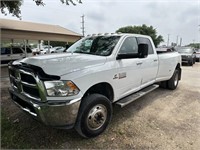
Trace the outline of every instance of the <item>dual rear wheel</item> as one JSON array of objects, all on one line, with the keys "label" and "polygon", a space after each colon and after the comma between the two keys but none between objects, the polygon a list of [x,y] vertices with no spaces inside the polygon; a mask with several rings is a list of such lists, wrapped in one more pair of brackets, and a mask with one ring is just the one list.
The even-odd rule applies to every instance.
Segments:
[{"label": "dual rear wheel", "polygon": [[171,90],[175,90],[177,88],[179,81],[179,69],[176,69],[173,74],[171,78],[169,80],[161,82],[160,87],[167,88]]}]

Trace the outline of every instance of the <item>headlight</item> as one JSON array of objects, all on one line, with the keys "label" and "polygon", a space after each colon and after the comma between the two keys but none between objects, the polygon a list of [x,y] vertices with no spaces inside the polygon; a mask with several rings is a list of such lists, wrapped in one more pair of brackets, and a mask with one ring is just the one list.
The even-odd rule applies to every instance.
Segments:
[{"label": "headlight", "polygon": [[46,81],[44,82],[46,89],[48,97],[49,96],[70,96],[77,95],[79,92],[79,90],[75,84],[71,81]]}]

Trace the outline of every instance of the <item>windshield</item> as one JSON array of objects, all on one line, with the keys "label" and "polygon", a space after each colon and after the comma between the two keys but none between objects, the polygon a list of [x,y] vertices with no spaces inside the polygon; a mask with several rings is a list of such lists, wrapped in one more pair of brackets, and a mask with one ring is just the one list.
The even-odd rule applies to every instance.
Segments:
[{"label": "windshield", "polygon": [[181,48],[176,50],[180,53],[193,53],[193,50],[190,48]]},{"label": "windshield", "polygon": [[120,36],[96,36],[92,37],[87,37],[80,40],[71,46],[67,51],[68,52],[79,53],[90,54],[94,55],[107,56],[111,54],[115,46],[120,38]]}]

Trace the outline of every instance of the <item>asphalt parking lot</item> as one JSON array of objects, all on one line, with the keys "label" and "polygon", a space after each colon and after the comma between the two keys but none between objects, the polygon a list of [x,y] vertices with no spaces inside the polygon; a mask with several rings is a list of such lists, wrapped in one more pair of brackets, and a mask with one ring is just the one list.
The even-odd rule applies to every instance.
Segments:
[{"label": "asphalt parking lot", "polygon": [[83,139],[73,130],[64,130],[47,127],[34,120],[23,112],[11,102],[8,92],[9,81],[6,77],[5,69],[2,69],[1,76],[1,148],[5,149],[10,148],[15,149],[19,148],[50,149],[73,149],[77,148],[88,149],[146,149],[160,150],[162,149],[169,150],[198,150],[200,146],[200,63],[196,63],[193,67],[189,66],[182,66],[182,78],[177,89],[173,91],[159,88],[145,96],[135,101],[126,107],[122,108],[114,107],[114,112],[112,120],[106,131],[98,137],[91,139]]}]

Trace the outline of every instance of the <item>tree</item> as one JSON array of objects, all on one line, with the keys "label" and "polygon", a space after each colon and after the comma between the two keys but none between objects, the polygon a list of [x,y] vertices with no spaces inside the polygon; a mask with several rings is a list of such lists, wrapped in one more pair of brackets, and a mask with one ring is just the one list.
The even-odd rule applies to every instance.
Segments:
[{"label": "tree", "polygon": [[162,36],[161,35],[157,35],[157,32],[155,28],[152,27],[154,26],[147,26],[144,24],[141,26],[128,26],[120,28],[115,32],[128,33],[132,33],[145,35],[149,35],[152,39],[156,47],[162,42],[164,41]]},{"label": "tree", "polygon": [[191,43],[188,45],[186,46],[192,47],[197,49],[200,48],[200,43]]},{"label": "tree", "polygon": [[[0,4],[1,12],[2,14],[7,15],[6,10],[5,12],[6,8],[8,12],[14,16],[21,19],[21,10],[20,10],[22,3],[23,5],[23,0],[7,1],[9,0],[1,0],[1,6]],[[60,0],[61,2],[62,3],[68,5],[71,3],[72,5],[76,5],[73,0]],[[44,0],[33,0],[37,6],[43,6],[46,4],[42,1]],[[80,0],[75,0],[79,3],[82,3],[82,1]]]}]

